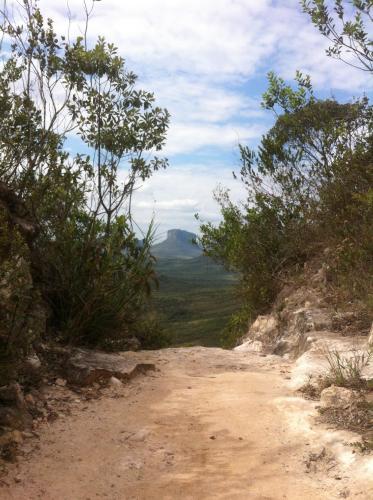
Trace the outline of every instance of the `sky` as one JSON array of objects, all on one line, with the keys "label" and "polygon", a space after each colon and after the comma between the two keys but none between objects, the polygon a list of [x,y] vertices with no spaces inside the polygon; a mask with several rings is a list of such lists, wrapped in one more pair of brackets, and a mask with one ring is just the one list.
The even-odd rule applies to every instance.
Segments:
[{"label": "sky", "polygon": [[[158,238],[162,239],[168,229],[179,228],[198,232],[198,223],[193,215],[199,213],[201,219],[217,223],[219,219],[219,207],[213,199],[213,191],[219,186],[228,188],[234,201],[244,200],[244,192],[239,182],[233,179],[232,171],[239,168],[238,143],[255,147],[273,122],[273,116],[260,107],[261,97],[267,86],[266,74],[272,70],[288,81],[292,80],[297,69],[310,75],[317,95],[347,101],[373,88],[373,82],[367,75],[325,55],[327,43],[303,12],[297,0],[102,0],[96,3],[89,26],[89,36],[92,41],[100,35],[118,46],[120,54],[125,58],[128,68],[138,74],[140,87],[155,93],[157,104],[170,110],[171,119],[167,143],[162,154],[169,159],[169,168],[156,174],[137,188],[133,202],[134,220],[144,230],[153,216],[158,228]],[[40,0],[41,9],[55,20],[57,28],[66,29],[67,0]],[[84,16],[83,0],[68,0],[74,30],[82,29]]]}]

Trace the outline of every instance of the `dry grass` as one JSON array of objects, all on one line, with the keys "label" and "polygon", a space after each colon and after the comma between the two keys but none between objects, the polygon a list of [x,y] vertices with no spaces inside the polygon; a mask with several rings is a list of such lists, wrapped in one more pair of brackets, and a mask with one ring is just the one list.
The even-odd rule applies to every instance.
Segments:
[{"label": "dry grass", "polygon": [[307,399],[314,400],[316,401],[320,399],[321,392],[326,388],[332,385],[326,377],[319,376],[314,380],[311,375],[308,380],[298,391]]},{"label": "dry grass", "polygon": [[325,378],[326,387],[332,385],[343,387],[358,389],[363,389],[367,388],[367,382],[362,375],[363,369],[368,366],[373,356],[373,350],[362,351],[357,349],[353,350],[351,355],[343,355],[337,350],[325,349],[325,356],[329,365],[329,371]]},{"label": "dry grass", "polygon": [[342,407],[336,408],[332,407],[324,408],[319,408],[320,422],[330,424],[334,427],[355,432],[361,435],[361,441],[353,444],[356,447],[361,451],[365,453],[369,453],[373,451],[373,403],[367,401],[362,398],[362,399],[351,404],[347,407]]}]

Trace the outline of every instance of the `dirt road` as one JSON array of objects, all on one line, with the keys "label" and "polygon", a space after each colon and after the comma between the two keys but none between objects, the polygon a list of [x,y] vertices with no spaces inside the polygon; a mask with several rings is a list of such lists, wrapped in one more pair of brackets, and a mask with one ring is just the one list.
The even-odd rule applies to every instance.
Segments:
[{"label": "dirt road", "polygon": [[116,393],[85,404],[78,402],[69,417],[59,419],[41,430],[37,448],[12,469],[0,491],[0,499],[35,500],[85,500],[104,499],[115,500],[242,499],[259,500],[296,499],[373,498],[373,487],[338,472],[338,468],[325,453],[320,453],[320,469],[314,443],[307,432],[299,429],[297,407],[293,395],[287,387],[287,365],[279,358],[225,351],[218,349],[193,348],[189,349],[170,349],[134,355],[154,362],[160,370],[135,380]]}]

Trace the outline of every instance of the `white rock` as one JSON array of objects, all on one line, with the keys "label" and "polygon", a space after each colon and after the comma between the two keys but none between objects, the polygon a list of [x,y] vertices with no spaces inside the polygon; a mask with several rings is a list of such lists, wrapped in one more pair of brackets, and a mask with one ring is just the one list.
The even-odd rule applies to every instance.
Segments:
[{"label": "white rock", "polygon": [[109,385],[113,387],[118,388],[122,387],[123,384],[122,383],[119,379],[113,376],[109,380]]},{"label": "white rock", "polygon": [[332,385],[321,392],[320,402],[323,407],[343,408],[351,404],[359,399],[359,396],[357,392],[351,389],[336,386]]},{"label": "white rock", "polygon": [[257,341],[250,340],[234,348],[235,351],[244,352],[262,352],[263,348],[263,345],[261,341]]},{"label": "white rock", "polygon": [[[306,341],[306,351],[297,359],[292,368],[292,378],[291,387],[295,390],[297,390],[308,381],[310,375],[314,378],[320,376],[325,376],[329,372],[330,366],[327,360],[326,352],[331,351],[339,351],[344,358],[351,358],[361,351],[361,353],[366,352],[366,336],[352,337],[341,337],[338,333],[318,332],[314,332],[311,336],[307,336]],[[362,373],[365,378],[373,378],[373,362],[365,368]]]},{"label": "white rock", "polygon": [[372,323],[368,339],[368,345],[373,347],[373,323]]},{"label": "white rock", "polygon": [[139,442],[143,441],[150,435],[150,431],[147,429],[145,428],[140,430],[136,433],[130,438],[132,441]]},{"label": "white rock", "polygon": [[153,363],[138,362],[128,353],[114,354],[84,349],[75,349],[68,361],[66,375],[68,382],[75,385],[90,386],[97,382],[100,386],[103,381],[108,381],[112,376],[123,380],[127,380],[131,379],[139,374],[143,374],[147,371],[156,369]]},{"label": "white rock", "polygon": [[57,378],[55,382],[56,385],[62,387],[66,386],[66,380],[59,378]]},{"label": "white rock", "polygon": [[263,316],[258,316],[254,322],[251,326],[249,330],[249,337],[250,337],[256,340],[260,340],[263,338],[267,339],[273,337],[277,333],[278,323],[277,319],[271,315],[261,315]]},{"label": "white rock", "polygon": [[25,361],[26,367],[30,369],[30,370],[37,371],[41,368],[41,362],[37,355],[31,355],[33,356],[29,356]]}]

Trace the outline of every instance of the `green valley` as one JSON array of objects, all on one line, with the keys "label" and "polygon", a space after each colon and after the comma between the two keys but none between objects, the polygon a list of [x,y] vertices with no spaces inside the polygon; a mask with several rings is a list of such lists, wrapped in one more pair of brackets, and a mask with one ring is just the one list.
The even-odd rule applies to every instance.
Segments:
[{"label": "green valley", "polygon": [[[220,346],[222,332],[233,312],[237,310],[239,306],[235,293],[236,276],[228,272],[220,265],[200,253],[199,257],[194,257],[158,258],[156,266],[160,288],[154,293],[154,305],[160,317],[162,326],[171,337],[173,346],[190,346],[194,345],[211,346]],[[195,253],[200,249],[194,244],[194,252],[186,252],[186,255]],[[175,232],[171,231],[171,239],[174,244]],[[179,231],[176,235],[182,237],[185,232]],[[168,245],[166,240],[164,247]]]}]

